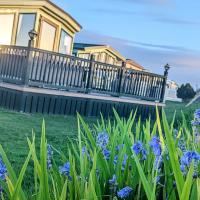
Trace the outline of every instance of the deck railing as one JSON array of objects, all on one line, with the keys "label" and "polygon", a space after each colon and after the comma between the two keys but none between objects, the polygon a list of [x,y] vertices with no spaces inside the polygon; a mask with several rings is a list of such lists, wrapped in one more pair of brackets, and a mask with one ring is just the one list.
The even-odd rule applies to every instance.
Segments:
[{"label": "deck railing", "polygon": [[4,82],[37,87],[53,89],[68,90],[75,90],[81,92],[95,92],[117,96],[128,96],[153,101],[163,102],[166,84],[167,74],[166,70],[164,75],[159,75],[147,72],[133,70],[125,68],[125,62],[121,67],[94,61],[93,58],[89,60],[67,55],[56,53],[34,48],[0,45],[0,80]]}]

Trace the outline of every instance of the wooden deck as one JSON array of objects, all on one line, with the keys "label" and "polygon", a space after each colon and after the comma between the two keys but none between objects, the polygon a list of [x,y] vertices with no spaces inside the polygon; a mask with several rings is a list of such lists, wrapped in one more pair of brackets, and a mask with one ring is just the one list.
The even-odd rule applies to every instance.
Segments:
[{"label": "wooden deck", "polygon": [[148,101],[145,100],[120,96],[122,97],[113,97],[109,95],[104,95],[97,93],[92,93],[88,94],[82,93],[78,93],[67,91],[69,92],[63,91],[51,90],[42,88],[28,87],[27,87],[16,85],[5,83],[0,83],[0,87],[2,88],[9,89],[21,92],[27,93],[31,93],[48,95],[61,96],[65,97],[82,98],[92,100],[99,100],[123,103],[127,103],[140,105],[155,106],[162,107],[166,105],[164,103]]},{"label": "wooden deck", "polygon": [[156,106],[161,109],[165,104],[164,103],[154,102],[150,102],[145,100],[141,100],[127,97],[112,97],[108,95],[92,94],[77,93],[68,91],[60,91],[41,88],[27,87],[5,83],[0,83],[0,106],[13,110],[29,113],[41,113],[45,114],[66,115],[76,115],[77,112],[84,116],[100,116],[100,113],[107,117],[113,117],[113,108],[123,117],[128,117],[132,111],[138,111],[138,117],[139,115],[144,119],[150,116],[153,118],[155,117],[155,110]]},{"label": "wooden deck", "polygon": [[121,67],[97,62],[93,60],[88,60],[33,48],[10,46],[0,46],[0,105],[7,108],[25,112],[37,112],[53,114],[75,114],[79,111],[82,115],[91,116],[97,116],[101,113],[108,116],[113,114],[113,107],[119,112],[121,116],[128,116],[130,112],[137,109],[139,113],[145,117],[152,116],[156,106],[160,108],[164,106],[164,97],[167,75],[167,71],[162,75],[126,69],[123,64]]}]

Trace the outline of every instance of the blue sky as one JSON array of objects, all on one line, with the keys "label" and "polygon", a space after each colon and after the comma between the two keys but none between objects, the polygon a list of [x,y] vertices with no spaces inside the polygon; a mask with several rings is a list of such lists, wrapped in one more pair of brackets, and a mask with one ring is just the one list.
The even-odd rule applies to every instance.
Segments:
[{"label": "blue sky", "polygon": [[200,85],[200,0],[113,0],[53,0],[53,2],[60,6],[75,18],[83,27],[82,31],[76,35],[76,41],[81,42],[107,44],[112,46],[122,53],[121,54],[128,58],[132,58],[149,70],[158,73],[163,73],[163,66],[168,62],[171,66],[169,77],[179,83],[191,82],[193,86]]}]

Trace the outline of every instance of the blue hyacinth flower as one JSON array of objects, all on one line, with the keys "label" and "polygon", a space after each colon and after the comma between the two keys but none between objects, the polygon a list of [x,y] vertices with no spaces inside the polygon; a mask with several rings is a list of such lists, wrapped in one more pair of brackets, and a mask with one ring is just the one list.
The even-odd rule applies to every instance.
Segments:
[{"label": "blue hyacinth flower", "polygon": [[117,165],[118,159],[118,155],[115,155],[113,162],[114,165]]},{"label": "blue hyacinth flower", "polygon": [[198,109],[194,112],[194,116],[197,121],[200,122],[200,109]]},{"label": "blue hyacinth flower", "polygon": [[133,190],[131,187],[127,186],[126,187],[122,189],[117,192],[117,196],[122,199],[129,197],[130,194]]},{"label": "blue hyacinth flower", "polygon": [[153,152],[156,157],[161,155],[162,152],[159,138],[155,136],[154,136],[150,142],[149,143],[150,147],[152,148]]},{"label": "blue hyacinth flower", "polygon": [[124,171],[125,169],[128,158],[128,155],[126,154],[124,154],[124,157],[122,163],[122,169],[120,170]]},{"label": "blue hyacinth flower", "polygon": [[1,158],[0,159],[0,178],[1,180],[5,180],[7,173],[7,169]]},{"label": "blue hyacinth flower", "polygon": [[112,185],[117,185],[117,178],[115,174],[114,174],[112,178],[113,179],[109,179],[109,184]]},{"label": "blue hyacinth flower", "polygon": [[124,147],[124,144],[120,144],[116,146],[116,151],[120,152],[119,151]]},{"label": "blue hyacinth flower", "polygon": [[191,125],[195,127],[195,126],[199,126],[200,124],[200,122],[195,120],[192,120],[191,123]]},{"label": "blue hyacinth flower", "polygon": [[101,149],[105,149],[107,146],[109,142],[109,134],[108,136],[107,132],[104,131],[104,132],[99,133],[97,137],[97,147],[98,145]]},{"label": "blue hyacinth flower", "polygon": [[142,158],[142,160],[146,160],[147,158],[147,152],[143,145],[144,144],[140,141],[137,141],[132,147],[132,149],[135,153],[137,155],[141,154]]},{"label": "blue hyacinth flower", "polygon": [[104,156],[105,159],[108,160],[109,160],[111,152],[109,150],[105,149],[103,149],[102,152]]},{"label": "blue hyacinth flower", "polygon": [[90,155],[85,145],[83,148],[82,146],[82,155],[85,156],[85,155],[90,159],[91,159],[90,156]]},{"label": "blue hyacinth flower", "polygon": [[67,176],[70,180],[71,179],[70,172],[70,163],[68,162],[67,161],[64,165],[59,167],[59,170],[60,174]]},{"label": "blue hyacinth flower", "polygon": [[180,166],[181,170],[185,175],[187,172],[187,171],[189,168],[193,160],[194,162],[195,168],[196,168],[200,160],[200,156],[197,152],[193,151],[188,151],[184,153],[180,160]]},{"label": "blue hyacinth flower", "polygon": [[53,151],[51,145],[48,144],[47,147],[47,168],[50,169],[52,168],[52,161]]},{"label": "blue hyacinth flower", "polygon": [[82,155],[85,155],[87,152],[87,150],[85,146],[83,147],[82,148]]}]

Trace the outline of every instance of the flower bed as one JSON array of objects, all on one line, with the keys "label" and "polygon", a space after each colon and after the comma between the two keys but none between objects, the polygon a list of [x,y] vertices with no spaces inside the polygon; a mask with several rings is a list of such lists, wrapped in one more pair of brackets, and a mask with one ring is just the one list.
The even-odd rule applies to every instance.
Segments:
[{"label": "flower bed", "polygon": [[[135,123],[135,115],[130,115],[128,120],[120,119],[116,112],[114,122],[102,120],[91,128],[84,121],[79,115],[78,118],[78,133],[77,140],[70,140],[69,148],[67,152],[59,152],[47,143],[45,133],[45,125],[43,121],[40,149],[40,152],[36,152],[35,143],[35,135],[31,140],[27,139],[30,150],[19,175],[16,175],[2,147],[0,145],[0,152],[1,156],[0,163],[1,195],[2,199],[17,199],[22,200],[31,199],[48,200],[53,199],[57,200],[102,199],[147,199],[151,200],[158,199],[180,199],[187,200],[200,199],[200,114],[200,110],[196,110],[192,123],[192,129],[188,128],[183,115],[183,121],[178,130],[174,130],[174,125],[168,123],[164,111],[162,115],[162,123],[160,117],[157,113],[157,119],[154,123],[148,120],[143,124],[139,120]],[[26,170],[29,163],[33,165],[33,176],[32,180],[34,187],[34,191],[32,194],[22,187],[23,180],[26,176]],[[59,164],[53,158],[58,155],[63,164]]]}]

